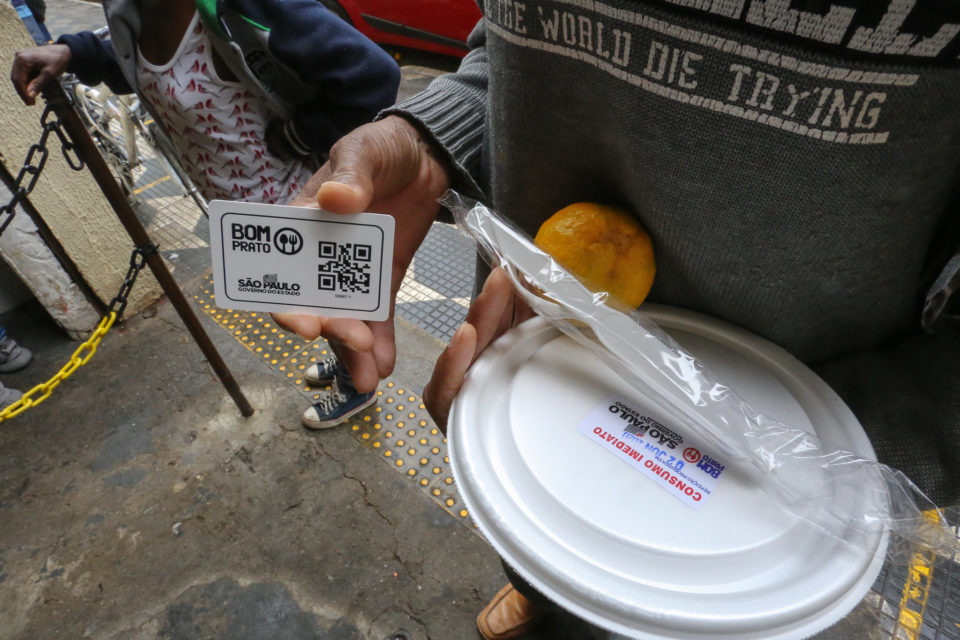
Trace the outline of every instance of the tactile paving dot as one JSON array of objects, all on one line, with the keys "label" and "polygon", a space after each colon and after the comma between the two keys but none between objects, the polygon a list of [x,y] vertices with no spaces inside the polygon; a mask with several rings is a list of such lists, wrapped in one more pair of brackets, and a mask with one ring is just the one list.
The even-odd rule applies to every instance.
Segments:
[{"label": "tactile paving dot", "polygon": [[[476,530],[456,489],[447,455],[446,440],[428,414],[420,396],[390,380],[386,380],[378,387],[378,403],[343,424],[356,440],[399,473],[456,519],[465,523],[472,530]],[[309,402],[317,402],[330,387],[312,388],[302,379],[305,369],[329,354],[329,345],[322,339],[308,342],[279,328],[267,313],[221,309],[215,305],[212,276],[206,276],[200,291],[192,297],[212,319],[301,393]]]}]

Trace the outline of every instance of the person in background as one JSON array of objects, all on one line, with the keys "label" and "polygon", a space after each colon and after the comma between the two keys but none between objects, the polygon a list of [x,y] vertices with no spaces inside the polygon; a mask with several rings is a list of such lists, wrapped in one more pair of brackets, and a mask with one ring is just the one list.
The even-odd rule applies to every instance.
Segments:
[{"label": "person in background", "polygon": [[45,24],[46,14],[47,9],[45,0],[25,0],[26,5],[29,7],[44,38],[43,43],[48,43],[52,41],[52,37]]},{"label": "person in background", "polygon": [[[14,339],[7,335],[6,328],[0,325],[0,373],[10,373],[22,370],[28,366],[34,356],[30,350],[18,344]],[[19,390],[7,387],[0,381],[0,410],[16,402],[21,398],[22,394]]]},{"label": "person in background", "polygon": [[44,0],[11,0],[11,3],[16,10],[21,20],[27,28],[31,36],[37,45],[42,45],[51,42],[52,38],[45,24],[46,10],[46,4]]},{"label": "person in background", "polygon": [[[516,3],[489,1],[460,68],[337,143],[328,162],[307,184],[303,198],[333,212],[380,211],[398,218],[394,265],[403,271],[439,210],[436,199],[448,186],[483,201],[533,236],[546,217],[574,201],[602,202],[626,208],[651,233],[657,257],[657,277],[648,299],[721,318],[776,342],[813,368],[851,407],[872,440],[880,461],[906,472],[936,503],[960,501],[960,322],[954,291],[960,287],[960,152],[960,64],[956,2],[864,0],[837,2],[689,2],[678,0],[571,0],[560,5],[539,0]],[[515,316],[507,279],[495,272],[436,367],[423,398],[440,426],[472,360]],[[391,371],[395,354],[392,323],[341,322],[300,315],[285,320],[296,331],[347,340],[354,346],[347,363],[357,383],[368,386]],[[543,602],[508,571],[511,581],[479,615],[477,624],[483,638],[502,640],[528,632],[544,614]]]},{"label": "person in background", "polygon": [[[315,0],[223,0],[219,2],[186,0],[104,0],[111,40],[102,40],[89,31],[61,36],[55,44],[17,52],[10,77],[25,103],[33,104],[46,82],[68,71],[90,86],[104,81],[115,94],[136,93],[176,149],[179,159],[204,198],[284,204],[301,189],[339,137],[366,122],[395,101],[400,73],[392,57]],[[332,383],[331,392],[303,413],[302,422],[311,429],[332,427],[377,401],[375,391],[358,392],[345,368],[332,356],[308,368],[305,378],[312,387]]]}]

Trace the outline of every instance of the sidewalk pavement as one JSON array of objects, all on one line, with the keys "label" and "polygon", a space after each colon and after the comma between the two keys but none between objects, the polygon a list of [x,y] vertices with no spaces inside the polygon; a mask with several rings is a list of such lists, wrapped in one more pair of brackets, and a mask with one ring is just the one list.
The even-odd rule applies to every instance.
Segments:
[{"label": "sidewalk pavement", "polygon": [[83,0],[46,0],[47,9],[45,24],[54,41],[61,35],[86,30],[95,30],[106,25],[103,10],[99,2]]},{"label": "sidewalk pavement", "polygon": [[[324,347],[280,332],[264,315],[227,312],[212,305],[204,221],[181,194],[162,192],[149,172],[140,175],[143,218],[210,336],[257,412],[243,419],[165,299],[109,332],[94,357],[54,391],[52,398],[0,428],[0,639],[192,640],[474,640],[474,617],[505,581],[496,552],[478,535],[455,490],[443,440],[421,405],[420,394],[443,343],[461,319],[472,282],[472,257],[452,228],[437,224],[410,271],[397,310],[398,369],[381,385],[378,406],[342,427],[316,433],[301,428],[298,416],[318,391],[305,386],[298,374]],[[33,302],[0,317],[12,336],[37,354],[28,370],[2,378],[5,384],[26,390],[61,368],[76,348]],[[889,638],[904,576],[890,573],[851,615],[817,639]],[[65,30],[99,26],[97,5],[73,0],[49,0],[49,22]],[[606,634],[568,616],[558,616],[525,640],[590,640]],[[404,91],[413,92],[436,74],[427,67],[404,68]]]}]

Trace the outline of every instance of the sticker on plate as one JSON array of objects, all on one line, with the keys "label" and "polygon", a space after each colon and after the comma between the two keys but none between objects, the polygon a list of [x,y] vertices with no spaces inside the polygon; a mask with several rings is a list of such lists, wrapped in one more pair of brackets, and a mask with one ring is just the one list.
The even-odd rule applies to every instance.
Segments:
[{"label": "sticker on plate", "polygon": [[388,215],[365,213],[338,215],[312,208],[214,200],[209,205],[212,261],[216,304],[222,308],[275,312],[299,312],[376,321],[387,319],[389,312],[394,230],[394,219]]},{"label": "sticker on plate", "polygon": [[595,408],[578,426],[578,431],[597,444],[626,462],[692,508],[699,509],[713,493],[718,480],[725,469],[725,465],[688,437],[662,424],[620,398],[612,396]]}]

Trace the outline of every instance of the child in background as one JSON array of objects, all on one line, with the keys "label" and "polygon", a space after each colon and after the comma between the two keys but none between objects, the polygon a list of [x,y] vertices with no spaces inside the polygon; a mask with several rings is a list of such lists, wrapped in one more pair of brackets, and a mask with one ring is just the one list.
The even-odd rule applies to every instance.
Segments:
[{"label": "child in background", "polygon": [[[61,36],[55,44],[16,53],[11,77],[24,102],[32,105],[45,83],[68,70],[89,86],[104,82],[117,94],[136,92],[177,151],[182,164],[204,198],[286,204],[299,191],[339,138],[395,102],[400,73],[392,57],[315,0],[260,1],[230,0],[215,3],[199,0],[103,0],[111,40],[102,40],[89,31]],[[331,392],[303,414],[303,424],[314,429],[332,427],[375,402],[375,392],[358,394],[347,371],[332,356],[307,370],[305,378],[310,385],[332,384]],[[136,31],[141,24],[151,27]]]}]

